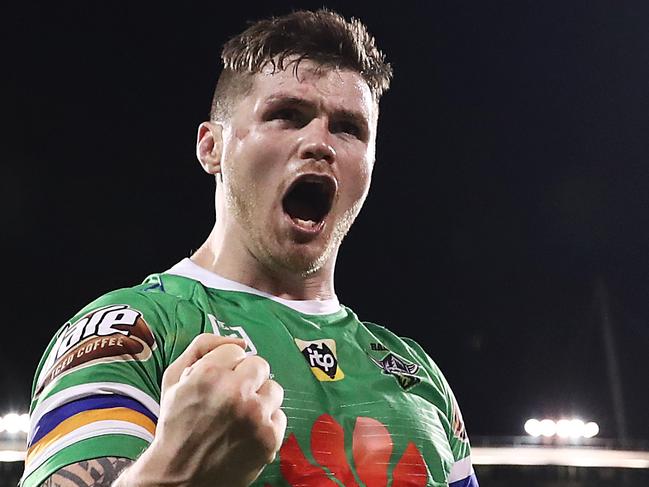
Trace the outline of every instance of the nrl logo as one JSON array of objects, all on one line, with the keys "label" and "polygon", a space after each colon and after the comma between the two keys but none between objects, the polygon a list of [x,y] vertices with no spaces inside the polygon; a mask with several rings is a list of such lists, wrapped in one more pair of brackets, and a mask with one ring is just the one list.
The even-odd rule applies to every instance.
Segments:
[{"label": "nrl logo", "polygon": [[370,356],[370,358],[378,367],[382,369],[384,374],[393,376],[404,390],[408,389],[419,383],[421,379],[415,375],[419,369],[419,365],[407,361],[397,356],[390,352],[383,359],[379,361]]}]

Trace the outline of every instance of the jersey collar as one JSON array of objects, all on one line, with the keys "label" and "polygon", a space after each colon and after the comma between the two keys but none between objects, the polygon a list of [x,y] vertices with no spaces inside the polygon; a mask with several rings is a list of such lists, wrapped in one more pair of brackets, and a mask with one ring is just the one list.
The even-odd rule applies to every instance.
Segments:
[{"label": "jersey collar", "polygon": [[188,258],[185,258],[164,273],[184,277],[195,280],[210,288],[229,291],[238,291],[265,297],[288,307],[303,314],[316,315],[325,315],[335,313],[341,309],[340,303],[336,297],[330,299],[320,300],[290,300],[278,297],[232,280],[227,279],[219,275],[201,267]]}]

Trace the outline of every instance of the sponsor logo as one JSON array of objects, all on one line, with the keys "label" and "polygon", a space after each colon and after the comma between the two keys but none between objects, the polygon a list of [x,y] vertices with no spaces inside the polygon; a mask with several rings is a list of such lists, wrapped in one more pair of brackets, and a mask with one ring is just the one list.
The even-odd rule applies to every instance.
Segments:
[{"label": "sponsor logo", "polygon": [[113,305],[92,311],[74,323],[66,323],[49,354],[37,381],[35,395],[39,394],[49,385],[72,371],[98,364],[121,361],[144,361],[149,359],[156,346],[155,339],[148,325],[144,320],[140,312],[125,305]]},{"label": "sponsor logo", "polygon": [[390,351],[385,346],[380,343],[371,342],[370,345],[371,350],[374,351]]},{"label": "sponsor logo", "polygon": [[393,376],[404,390],[408,389],[419,383],[421,379],[415,375],[420,368],[419,365],[409,362],[402,358],[401,358],[390,352],[383,359],[379,361],[370,356],[370,358],[378,367],[382,369],[384,374]]},{"label": "sponsor logo", "polygon": [[295,342],[310,366],[311,370],[317,379],[321,381],[337,381],[344,378],[344,374],[342,370],[339,366],[336,354],[336,342],[332,339],[324,339],[312,341],[304,341],[296,338]]}]

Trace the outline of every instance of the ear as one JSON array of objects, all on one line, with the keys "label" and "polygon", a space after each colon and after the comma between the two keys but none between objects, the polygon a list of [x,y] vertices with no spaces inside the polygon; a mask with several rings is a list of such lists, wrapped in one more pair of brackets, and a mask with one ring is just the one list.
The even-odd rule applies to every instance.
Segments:
[{"label": "ear", "polygon": [[221,169],[221,161],[223,144],[222,135],[222,125],[216,122],[202,122],[198,129],[196,147],[196,155],[201,165],[206,172],[213,175],[219,174]]}]

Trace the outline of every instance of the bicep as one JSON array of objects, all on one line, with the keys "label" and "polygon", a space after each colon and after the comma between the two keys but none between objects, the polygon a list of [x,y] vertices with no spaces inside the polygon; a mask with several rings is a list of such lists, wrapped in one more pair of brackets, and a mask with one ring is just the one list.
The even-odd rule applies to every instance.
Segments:
[{"label": "bicep", "polygon": [[69,465],[60,469],[44,481],[40,487],[110,487],[126,467],[133,463],[133,460],[121,457],[104,457],[80,462]]}]

